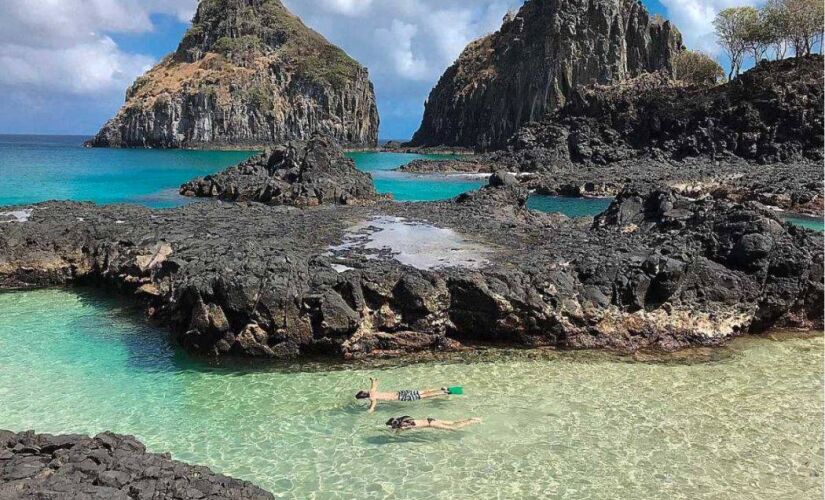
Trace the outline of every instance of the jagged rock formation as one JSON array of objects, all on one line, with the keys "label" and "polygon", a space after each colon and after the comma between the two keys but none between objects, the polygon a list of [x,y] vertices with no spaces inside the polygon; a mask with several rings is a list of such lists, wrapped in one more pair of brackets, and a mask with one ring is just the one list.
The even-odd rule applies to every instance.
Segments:
[{"label": "jagged rock formation", "polygon": [[105,147],[253,147],[307,138],[314,132],[321,132],[335,138],[342,145],[356,147],[376,146],[379,121],[373,88],[366,69],[304,24],[277,0],[201,0],[190,28],[176,50],[135,82],[127,92],[125,105],[87,145]]},{"label": "jagged rock formation", "polygon": [[376,191],[371,176],[356,169],[354,162],[345,156],[343,150],[328,137],[316,135],[306,142],[292,141],[274,148],[217,174],[195,179],[181,186],[180,193],[186,196],[213,197],[228,201],[254,201],[273,205],[314,206],[325,203],[340,204],[368,203],[382,198]]},{"label": "jagged rock formation", "polygon": [[454,65],[443,74],[427,101],[423,121],[411,144],[417,146],[462,146],[481,149],[502,148],[522,124],[537,120],[563,105],[578,86],[621,81],[648,72],[663,70],[669,72],[673,55],[681,49],[681,35],[669,22],[651,18],[639,0],[530,0],[514,15],[506,17],[500,31],[469,44]]},{"label": "jagged rock formation", "polygon": [[666,184],[690,197],[711,196],[737,202],[754,201],[799,213],[821,216],[823,209],[823,68],[822,55],[762,63],[731,82],[711,88],[685,85],[651,73],[619,84],[576,89],[565,106],[540,121],[523,126],[512,138],[508,149],[454,161],[418,160],[400,170],[419,173],[489,173],[500,167],[519,174],[524,186],[543,194],[573,196],[616,196],[628,183],[644,181],[657,185]]},{"label": "jagged rock formation", "polygon": [[104,432],[96,436],[36,434],[32,431],[16,433],[0,429],[0,499],[13,499],[151,499],[156,500],[233,499],[265,500],[275,498],[271,494],[247,482],[214,473],[206,467],[190,465],[172,460],[168,454],[147,453],[144,445],[133,437]]},{"label": "jagged rock formation", "polygon": [[514,152],[530,152],[537,169],[564,162],[598,166],[639,158],[680,161],[689,158],[703,157],[711,160],[742,159],[756,164],[781,163],[809,160],[821,163],[823,156],[823,83],[823,59],[820,54],[804,57],[762,63],[730,82],[714,87],[689,86],[668,80],[659,75],[647,75],[624,83],[576,90],[566,106],[539,122],[523,127],[513,138],[511,144]]},{"label": "jagged rock formation", "polygon": [[323,206],[302,209],[258,204],[197,203],[170,210],[152,210],[136,206],[54,202],[30,206],[27,221],[0,224],[0,289],[75,283],[110,285],[143,301],[150,317],[169,326],[185,349],[221,355],[280,357],[321,354],[347,358],[397,355],[428,350],[455,349],[481,342],[530,346],[547,345],[570,348],[599,347],[630,351],[645,347],[672,349],[689,345],[717,345],[737,335],[782,326],[821,328],[823,319],[823,249],[821,235],[783,223],[758,204],[686,198],[669,188],[628,188],[596,223],[524,209],[528,193],[509,175],[497,173],[492,186],[445,202],[415,203],[381,202],[367,206]]}]

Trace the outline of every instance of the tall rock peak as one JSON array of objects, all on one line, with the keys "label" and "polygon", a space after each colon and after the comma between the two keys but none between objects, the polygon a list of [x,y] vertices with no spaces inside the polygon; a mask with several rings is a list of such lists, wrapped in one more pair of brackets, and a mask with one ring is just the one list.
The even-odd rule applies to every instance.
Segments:
[{"label": "tall rock peak", "polygon": [[138,79],[127,91],[125,105],[88,144],[94,146],[135,147],[253,147],[293,140],[303,140],[318,132],[331,136],[344,146],[367,147],[376,145],[379,121],[373,88],[366,69],[321,35],[307,27],[278,0],[201,0],[191,26],[175,51]]},{"label": "tall rock peak", "polygon": [[563,105],[578,86],[613,83],[637,76],[645,72],[670,71],[673,56],[682,48],[681,34],[670,22],[650,16],[639,0],[528,0],[516,14],[507,14],[499,31],[470,43],[456,61],[444,74],[429,96],[421,126],[411,142],[418,146],[447,145],[486,149],[502,147],[521,125],[539,119]]}]

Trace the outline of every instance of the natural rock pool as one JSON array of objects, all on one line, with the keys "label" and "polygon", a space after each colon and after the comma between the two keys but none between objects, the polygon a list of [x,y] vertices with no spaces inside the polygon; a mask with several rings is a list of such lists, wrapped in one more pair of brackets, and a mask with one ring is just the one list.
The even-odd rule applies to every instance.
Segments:
[{"label": "natural rock pool", "polygon": [[[743,339],[726,348],[694,351],[673,356],[644,356],[634,361],[607,353],[495,352],[446,360],[377,367],[309,363],[286,366],[211,365],[183,354],[167,341],[165,333],[144,323],[136,311],[120,302],[83,291],[42,290],[0,294],[0,429],[93,433],[108,430],[136,435],[154,451],[172,451],[173,457],[252,481],[278,495],[295,498],[733,498],[821,498],[823,473],[823,337]],[[382,389],[462,385],[466,395],[443,401],[380,405],[372,416],[352,398],[355,391],[367,387],[369,376],[380,377]],[[453,433],[426,432],[395,435],[383,429],[388,417],[406,415],[447,419],[480,416],[483,424]]]}]

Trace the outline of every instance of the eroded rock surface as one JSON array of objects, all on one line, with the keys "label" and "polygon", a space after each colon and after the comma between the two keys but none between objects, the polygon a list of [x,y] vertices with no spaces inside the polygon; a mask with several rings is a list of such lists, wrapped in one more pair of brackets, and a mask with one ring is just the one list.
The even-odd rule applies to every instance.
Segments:
[{"label": "eroded rock surface", "polygon": [[376,146],[379,120],[373,88],[367,70],[288,11],[279,0],[202,0],[191,25],[176,50],[138,79],[127,91],[125,104],[88,144],[100,147],[259,147],[291,140],[305,140],[315,131],[334,137],[342,145],[354,147]]},{"label": "eroded rock surface", "polygon": [[330,138],[316,134],[307,142],[292,141],[278,146],[222,172],[193,180],[181,186],[180,193],[186,196],[212,197],[228,201],[256,201],[271,205],[315,206],[321,204],[355,204],[371,202],[383,198],[376,192],[371,176],[356,169],[354,162],[345,156],[343,150]]},{"label": "eroded rock surface", "polygon": [[[686,198],[669,188],[627,188],[596,222],[525,210],[527,192],[499,173],[503,185],[469,193],[450,201],[412,204],[381,202],[368,206],[325,206],[303,209],[247,204],[199,203],[171,210],[72,203],[46,203],[24,208],[33,210],[27,222],[0,225],[0,288],[12,288],[61,284],[108,284],[145,302],[149,316],[169,326],[183,346],[197,352],[251,356],[288,357],[320,353],[339,357],[392,356],[425,350],[456,349],[484,342],[513,345],[632,350],[647,347],[673,349],[689,345],[718,345],[733,336],[780,326],[821,327],[823,318],[823,249],[820,235],[781,222],[759,204]],[[415,244],[421,230],[441,237]]]},{"label": "eroded rock surface", "polygon": [[615,196],[629,183],[645,181],[655,185],[666,184],[690,197],[710,196],[737,201],[754,201],[800,213],[821,216],[823,211],[823,56],[814,56],[762,63],[735,80],[713,88],[688,86],[657,75],[647,75],[619,84],[576,89],[565,106],[541,121],[523,126],[504,150],[453,161],[422,160],[403,167],[406,171],[424,173],[489,173],[501,168],[522,174],[523,185],[542,194],[574,196]]},{"label": "eroded rock surface", "polygon": [[524,127],[510,140],[517,160],[549,164],[563,162],[597,166],[642,158],[678,162],[688,158],[708,158],[712,160],[741,159],[755,164],[786,163],[804,160],[821,162],[823,154],[823,58],[819,55],[764,62],[728,83],[713,87],[691,86],[671,81],[661,75],[646,75],[620,84],[576,90],[566,106],[539,122]]},{"label": "eroded rock surface", "polygon": [[503,146],[521,125],[538,119],[561,106],[578,86],[619,81],[647,72],[670,71],[673,56],[681,49],[681,35],[669,22],[652,18],[638,0],[530,0],[516,13],[506,17],[499,31],[471,43],[452,66],[444,74],[429,96],[421,126],[410,144],[414,146],[462,146],[474,149],[489,149]]},{"label": "eroded rock surface", "polygon": [[147,453],[144,445],[133,437],[104,432],[96,436],[36,434],[32,431],[16,433],[0,429],[0,499],[120,499],[127,500],[252,499],[256,500],[273,499],[273,495],[247,482],[216,474],[206,467],[190,465],[170,459],[169,454]]}]

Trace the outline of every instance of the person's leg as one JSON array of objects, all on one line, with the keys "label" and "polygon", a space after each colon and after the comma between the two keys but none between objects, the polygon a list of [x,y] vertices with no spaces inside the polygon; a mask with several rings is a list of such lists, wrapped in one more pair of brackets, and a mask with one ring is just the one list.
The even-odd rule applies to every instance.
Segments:
[{"label": "person's leg", "polygon": [[447,421],[439,420],[437,421],[440,425],[441,428],[453,430],[460,429],[467,426],[482,422],[480,418],[473,418],[457,421]]},{"label": "person's leg", "polygon": [[446,396],[447,392],[442,389],[429,389],[425,390],[419,391],[421,398],[428,398],[440,396]]}]

